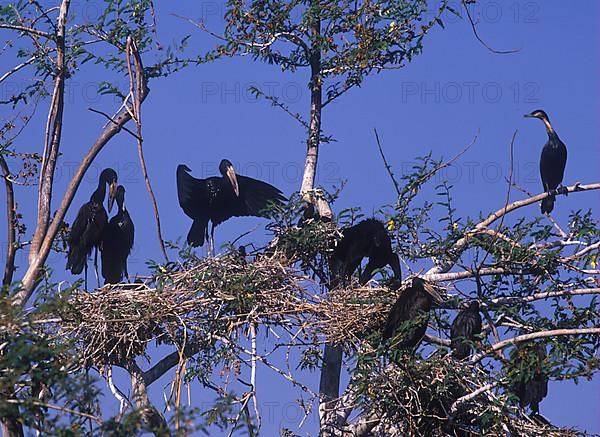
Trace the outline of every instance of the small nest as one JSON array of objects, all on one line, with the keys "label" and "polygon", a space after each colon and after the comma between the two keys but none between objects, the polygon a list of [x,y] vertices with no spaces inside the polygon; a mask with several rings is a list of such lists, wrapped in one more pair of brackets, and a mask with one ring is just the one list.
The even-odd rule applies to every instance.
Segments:
[{"label": "small nest", "polygon": [[70,310],[62,315],[61,332],[81,342],[84,365],[91,363],[98,366],[108,364],[123,364],[138,356],[144,356],[149,341],[166,338],[183,349],[192,336],[200,340],[212,334],[227,336],[240,326],[249,322],[282,323],[287,318],[306,310],[306,298],[302,297],[305,278],[269,259],[259,260],[250,263],[231,254],[220,257],[203,259],[192,268],[163,275],[159,278],[157,288],[152,288],[142,284],[123,284],[107,286],[93,293],[78,290],[70,297]]},{"label": "small nest", "polygon": [[325,317],[318,323],[318,329],[327,336],[328,340],[334,343],[343,344],[350,342],[358,343],[374,331],[381,329],[393,304],[400,295],[401,290],[395,291],[381,287],[359,287],[355,288],[339,289],[331,291],[326,299],[322,303],[322,313]]}]

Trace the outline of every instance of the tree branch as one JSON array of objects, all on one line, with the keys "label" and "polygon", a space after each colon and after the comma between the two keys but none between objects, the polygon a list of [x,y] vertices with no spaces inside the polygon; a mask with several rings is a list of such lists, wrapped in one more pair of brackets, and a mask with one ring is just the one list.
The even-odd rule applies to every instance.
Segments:
[{"label": "tree branch", "polygon": [[[494,212],[478,224],[470,231],[466,232],[464,236],[455,243],[450,252],[455,254],[453,259],[443,264],[435,266],[430,269],[425,273],[424,278],[431,281],[448,280],[452,279],[438,279],[440,275],[449,271],[454,265],[461,254],[466,248],[471,237],[481,230],[486,228],[497,220],[509,213],[518,209],[540,201],[548,197],[548,193],[544,192],[535,196],[516,201]],[[565,189],[567,193],[588,191],[600,189],[600,183],[595,183],[584,185],[578,183]]]},{"label": "tree branch", "polygon": [[37,224],[31,242],[29,257],[29,264],[38,256],[39,247],[46,234],[50,217],[50,211],[52,196],[54,174],[61,141],[63,119],[65,82],[66,75],[65,40],[65,32],[67,16],[70,4],[70,0],[63,0],[60,7],[56,36],[56,71],[54,81],[54,89],[51,104],[49,110],[46,128],[44,148],[40,173],[40,185],[38,195],[38,209]]},{"label": "tree branch", "polygon": [[6,161],[4,155],[0,154],[0,166],[5,183],[7,216],[7,247],[5,267],[3,281],[3,285],[8,286],[12,283],[12,280],[15,269],[16,241],[16,214],[13,185],[10,179],[10,171]]},{"label": "tree branch", "polygon": [[600,327],[594,327],[592,328],[558,329],[556,330],[543,331],[516,336],[496,343],[484,351],[478,353],[473,356],[472,361],[474,363],[481,361],[485,357],[492,354],[497,351],[516,344],[521,343],[540,338],[544,338],[558,336],[573,335],[600,334]]},{"label": "tree branch", "polygon": [[[147,85],[144,78],[144,74],[137,46],[131,37],[128,37],[126,51],[127,61],[127,65],[130,81],[130,94],[133,100],[134,121],[135,121],[137,133],[137,149],[146,186],[150,196],[154,212],[157,230],[157,234],[161,250],[166,262],[169,262],[169,260],[162,235],[159,212],[158,207],[148,174],[142,147],[143,140],[142,133],[141,108],[140,96],[148,92]],[[131,67],[131,58],[133,57],[134,71]]]},{"label": "tree branch", "polygon": [[52,40],[55,38],[54,35],[48,33],[37,29],[19,25],[15,25],[6,23],[0,23],[0,29],[6,29],[15,30],[23,33],[37,36]]}]

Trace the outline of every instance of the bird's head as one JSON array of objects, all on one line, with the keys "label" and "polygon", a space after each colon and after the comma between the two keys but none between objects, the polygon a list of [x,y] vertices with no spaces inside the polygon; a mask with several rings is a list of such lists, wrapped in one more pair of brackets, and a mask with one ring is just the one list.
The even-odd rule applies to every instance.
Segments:
[{"label": "bird's head", "polygon": [[535,110],[528,114],[525,114],[524,117],[529,118],[537,118],[543,121],[549,121],[548,115],[543,110],[539,109]]},{"label": "bird's head", "polygon": [[114,203],[117,187],[117,183],[118,179],[117,174],[115,170],[111,168],[107,168],[102,171],[100,178],[100,183],[108,184],[109,188],[108,195],[108,207],[109,213],[111,210]]},{"label": "bird's head", "polygon": [[432,283],[425,281],[418,277],[414,277],[412,285],[414,287],[422,287],[429,295],[433,297],[434,301],[440,304],[443,300],[442,296],[438,290],[438,288]]},{"label": "bird's head", "polygon": [[117,203],[119,210],[123,210],[124,209],[125,199],[125,189],[122,185],[118,185],[116,189],[115,199]]},{"label": "bird's head", "polygon": [[480,305],[479,306],[479,301],[475,300],[471,300],[468,304],[467,308],[470,310],[475,311],[479,311]]},{"label": "bird's head", "polygon": [[188,166],[184,164],[180,164],[179,166],[178,164],[177,171],[178,173],[183,172],[190,173],[191,171],[191,170]]},{"label": "bird's head", "polygon": [[236,174],[233,166],[231,162],[227,159],[223,159],[220,163],[219,168],[220,172],[223,176],[223,177],[228,179],[236,196],[239,196],[239,188]]}]

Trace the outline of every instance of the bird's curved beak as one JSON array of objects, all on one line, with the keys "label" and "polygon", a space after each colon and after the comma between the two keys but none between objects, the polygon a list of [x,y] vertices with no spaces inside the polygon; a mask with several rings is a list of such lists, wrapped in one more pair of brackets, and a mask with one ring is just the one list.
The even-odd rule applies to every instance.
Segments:
[{"label": "bird's curved beak", "polygon": [[228,166],[226,172],[226,174],[237,197],[238,196],[239,198],[239,188],[236,174],[234,169],[233,166]]},{"label": "bird's curved beak", "polygon": [[441,303],[443,300],[442,296],[440,294],[437,290],[435,286],[431,284],[426,282],[424,286],[425,291],[431,295],[437,303]]},{"label": "bird's curved beak", "polygon": [[108,211],[111,212],[116,196],[117,187],[117,183],[118,182],[114,181],[109,184],[108,201]]},{"label": "bird's curved beak", "polygon": [[524,114],[524,118],[535,118],[533,115],[529,114]]}]

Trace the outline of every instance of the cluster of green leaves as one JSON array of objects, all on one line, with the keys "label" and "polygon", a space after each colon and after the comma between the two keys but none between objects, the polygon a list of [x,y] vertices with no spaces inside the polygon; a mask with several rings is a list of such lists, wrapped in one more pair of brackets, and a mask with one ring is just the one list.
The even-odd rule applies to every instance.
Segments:
[{"label": "cluster of green leaves", "polygon": [[[25,426],[42,431],[47,435],[87,435],[88,421],[82,414],[94,414],[99,391],[86,374],[72,371],[78,367],[78,355],[71,342],[56,336],[48,319],[56,316],[57,310],[65,306],[64,296],[54,298],[42,293],[36,301],[33,310],[24,314],[14,305],[8,294],[9,290],[4,288],[0,301],[0,381],[0,421],[9,418],[16,419]],[[46,405],[47,401],[59,409],[49,409]]]},{"label": "cluster of green leaves", "polygon": [[442,353],[434,353],[425,359],[421,354],[413,355],[403,350],[396,354],[393,365],[388,364],[388,349],[383,344],[373,353],[364,353],[357,356],[352,383],[359,393],[359,406],[363,412],[379,417],[383,423],[395,428],[404,435],[430,436],[435,435],[465,435],[468,431],[486,434],[502,431],[501,424],[505,421],[511,409],[502,403],[502,396],[495,400],[485,396],[469,400],[461,404],[453,411],[452,406],[461,397],[471,392],[476,385],[483,386],[489,381],[483,372],[474,372],[468,364],[456,361]]}]

